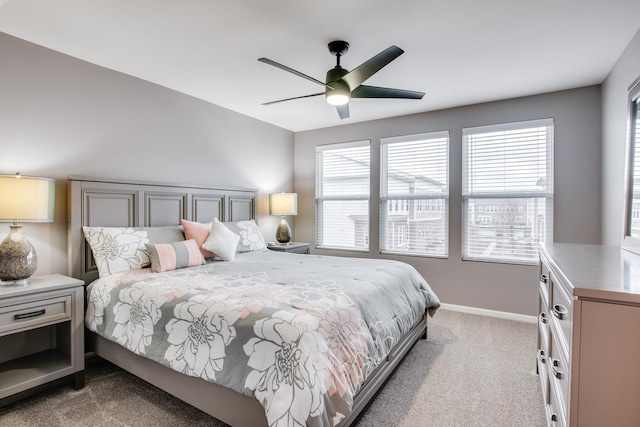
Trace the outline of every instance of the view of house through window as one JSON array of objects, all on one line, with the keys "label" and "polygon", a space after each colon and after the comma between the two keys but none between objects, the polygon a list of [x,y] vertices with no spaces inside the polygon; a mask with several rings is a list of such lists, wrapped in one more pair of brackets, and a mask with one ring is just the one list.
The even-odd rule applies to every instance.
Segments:
[{"label": "view of house through window", "polygon": [[538,242],[552,241],[553,225],[553,119],[531,121],[463,129],[463,195],[463,258],[469,260],[480,260],[521,263],[535,263],[538,259]]},{"label": "view of house through window", "polygon": [[382,252],[415,254],[446,257],[448,253],[448,168],[449,131],[381,139],[381,186],[380,243]]},{"label": "view of house through window", "polygon": [[316,247],[358,250],[369,250],[369,212],[370,182],[370,141],[349,142],[316,147]]}]

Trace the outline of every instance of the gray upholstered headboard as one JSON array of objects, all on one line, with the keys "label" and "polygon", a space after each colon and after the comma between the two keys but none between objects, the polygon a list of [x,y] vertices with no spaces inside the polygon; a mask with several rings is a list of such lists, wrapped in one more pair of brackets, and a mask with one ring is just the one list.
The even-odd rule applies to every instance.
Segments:
[{"label": "gray upholstered headboard", "polygon": [[147,182],[136,182],[71,176],[69,180],[68,196],[69,200],[68,217],[68,245],[69,275],[89,283],[98,277],[97,270],[89,247],[86,243],[82,231],[82,226],[141,227],[179,225],[181,219],[203,222],[210,222],[215,216],[221,221],[235,221],[257,218],[257,190],[220,189],[211,187]]}]

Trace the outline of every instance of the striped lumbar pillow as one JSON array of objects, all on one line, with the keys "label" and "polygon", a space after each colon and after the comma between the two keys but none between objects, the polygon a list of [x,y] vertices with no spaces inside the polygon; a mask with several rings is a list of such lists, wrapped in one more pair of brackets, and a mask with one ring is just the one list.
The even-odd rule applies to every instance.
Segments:
[{"label": "striped lumbar pillow", "polygon": [[188,267],[196,266],[204,264],[205,260],[195,239],[177,242],[154,244],[146,244],[145,246],[151,260],[151,268],[153,272],[163,272]]}]

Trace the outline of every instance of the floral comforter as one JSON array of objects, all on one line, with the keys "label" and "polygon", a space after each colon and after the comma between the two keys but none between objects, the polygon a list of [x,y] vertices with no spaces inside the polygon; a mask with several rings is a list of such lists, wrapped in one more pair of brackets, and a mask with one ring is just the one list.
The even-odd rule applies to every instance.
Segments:
[{"label": "floral comforter", "polygon": [[258,399],[263,406],[270,426],[334,426],[350,412],[353,399],[366,378],[384,358],[400,337],[426,312],[433,314],[439,305],[438,298],[417,271],[410,265],[394,261],[299,255],[265,250],[239,254],[233,262],[210,262],[206,265],[162,273],[151,273],[149,269],[126,271],[101,278],[89,285],[86,324],[90,330],[139,354],[185,374],[211,381]]}]

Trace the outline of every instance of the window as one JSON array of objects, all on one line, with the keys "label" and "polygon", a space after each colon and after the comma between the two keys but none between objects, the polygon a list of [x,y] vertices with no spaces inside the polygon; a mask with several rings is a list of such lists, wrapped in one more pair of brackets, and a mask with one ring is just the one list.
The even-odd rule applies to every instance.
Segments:
[{"label": "window", "polygon": [[628,123],[628,143],[627,172],[627,189],[625,220],[625,231],[622,244],[622,247],[635,253],[640,254],[640,77],[631,86],[629,90]]},{"label": "window", "polygon": [[[531,121],[463,129],[463,259],[519,263],[527,264],[537,262],[538,255],[537,248],[539,242],[552,241],[553,223],[553,119]],[[475,218],[476,212],[484,211],[482,218]]]},{"label": "window", "polygon": [[448,161],[449,131],[381,139],[381,180],[380,237],[381,253],[400,253],[444,257],[448,256]]},{"label": "window", "polygon": [[369,140],[349,143],[335,144],[316,147],[316,247],[368,251],[369,245],[370,150]]}]

